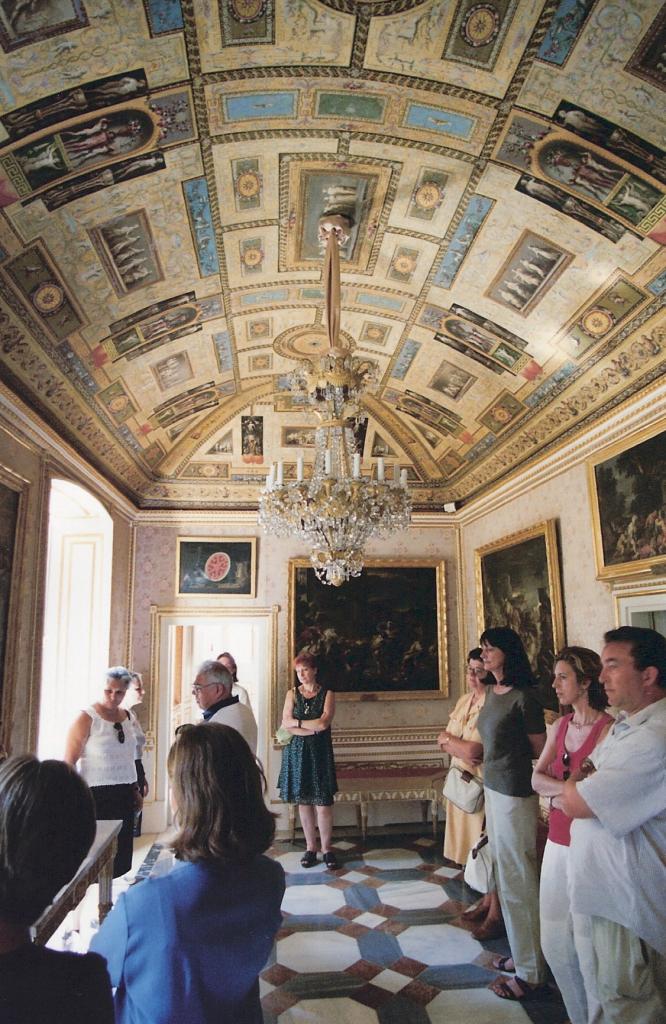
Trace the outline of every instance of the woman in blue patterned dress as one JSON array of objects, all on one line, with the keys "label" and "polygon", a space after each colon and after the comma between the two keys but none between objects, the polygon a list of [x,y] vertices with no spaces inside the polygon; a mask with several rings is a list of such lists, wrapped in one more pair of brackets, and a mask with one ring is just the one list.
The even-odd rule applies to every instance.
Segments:
[{"label": "woman in blue patterned dress", "polygon": [[306,851],[301,860],[302,867],[308,868],[317,864],[317,845],[316,830],[318,825],[324,864],[333,871],[339,866],[331,846],[332,836],[333,800],[337,787],[331,735],[331,726],[335,711],[335,695],[318,683],[316,658],[309,651],[301,651],[293,661],[299,684],[287,692],[281,725],[291,732],[293,738],[283,749],[281,770],[278,782],[281,799],[287,803],[298,803],[300,818],[306,841]]}]

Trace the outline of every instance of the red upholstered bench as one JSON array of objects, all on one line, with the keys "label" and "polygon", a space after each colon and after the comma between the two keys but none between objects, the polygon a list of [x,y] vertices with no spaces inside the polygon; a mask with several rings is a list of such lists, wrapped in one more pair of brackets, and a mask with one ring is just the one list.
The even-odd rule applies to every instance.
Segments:
[{"label": "red upholstered bench", "polygon": [[[357,805],[357,813],[363,841],[367,836],[368,804],[374,801],[418,800],[422,802],[423,820],[427,821],[427,806],[430,802],[433,832],[433,836],[437,835],[438,808],[442,800],[442,789],[447,770],[442,759],[436,758],[417,762],[384,761],[378,762],[336,762],[336,771],[338,782],[338,791],[335,797],[335,803],[353,803]],[[296,807],[292,803],[289,807],[289,819],[292,843],[295,837]]]}]

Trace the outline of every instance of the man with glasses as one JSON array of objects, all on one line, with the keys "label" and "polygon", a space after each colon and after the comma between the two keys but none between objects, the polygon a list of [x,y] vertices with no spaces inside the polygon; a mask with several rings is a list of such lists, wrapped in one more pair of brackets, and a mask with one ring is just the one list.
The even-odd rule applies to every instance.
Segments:
[{"label": "man with glasses", "polygon": [[197,704],[202,711],[204,722],[218,722],[233,728],[243,736],[255,756],[257,744],[257,725],[252,711],[249,705],[240,703],[238,696],[232,696],[233,678],[228,669],[218,661],[206,660],[199,666],[192,690]]}]

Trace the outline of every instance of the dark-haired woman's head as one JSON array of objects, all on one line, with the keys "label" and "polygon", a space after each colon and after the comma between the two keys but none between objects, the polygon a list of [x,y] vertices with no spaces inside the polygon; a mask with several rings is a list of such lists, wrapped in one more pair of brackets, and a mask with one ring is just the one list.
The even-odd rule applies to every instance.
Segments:
[{"label": "dark-haired woman's head", "polygon": [[[604,710],[609,703],[599,677],[602,670],[602,665],[599,655],[591,649],[577,646],[569,646],[563,648],[556,654],[554,667],[555,675],[553,686],[558,690],[558,667],[560,676],[564,675],[558,663],[563,663],[573,671],[579,692],[585,689],[590,706],[596,710]],[[570,704],[571,700],[562,699],[558,691],[559,703]]]},{"label": "dark-haired woman's head", "polygon": [[61,888],[73,877],[94,840],[96,828],[93,800],[85,781],[68,765],[61,761],[51,760],[40,761],[29,754],[8,758],[0,767],[0,917],[19,926],[27,926],[35,921]]},{"label": "dark-haired woman's head", "polygon": [[172,844],[176,857],[186,861],[213,860],[243,862],[266,850],[273,839],[275,828],[275,816],[269,812],[264,803],[265,777],[248,745],[238,731],[222,724],[212,722],[181,727],[168,756],[168,767],[179,831]]},{"label": "dark-haired woman's head", "polygon": [[517,687],[533,686],[535,681],[522,641],[516,632],[508,627],[489,627],[480,636],[483,663],[487,670],[492,672],[498,682]]},{"label": "dark-haired woman's head", "polygon": [[482,652],[480,647],[476,647],[469,652],[467,656],[467,684],[469,689],[482,692],[484,686],[490,685],[495,682],[494,677],[486,669],[483,663],[482,656]]}]

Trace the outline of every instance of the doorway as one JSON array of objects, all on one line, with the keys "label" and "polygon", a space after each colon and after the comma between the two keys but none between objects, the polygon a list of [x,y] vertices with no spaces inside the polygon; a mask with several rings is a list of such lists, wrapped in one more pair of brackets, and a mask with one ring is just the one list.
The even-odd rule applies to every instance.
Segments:
[{"label": "doorway", "polygon": [[144,807],[144,830],[150,832],[162,832],[168,825],[167,757],[177,725],[200,720],[200,712],[191,694],[191,687],[199,664],[226,651],[231,653],[237,662],[239,683],[247,690],[258,727],[257,757],[266,768],[267,762],[276,668],[275,644],[277,609],[203,608],[182,612],[171,609],[153,609],[153,618],[148,742],[144,758],[153,796]]},{"label": "doorway", "polygon": [[109,647],[113,525],[110,515],[96,497],[75,483],[53,478],[50,492],[44,623],[41,676],[42,680],[37,751],[39,758],[59,758],[63,756],[67,732],[77,713],[99,697],[108,665]]}]

